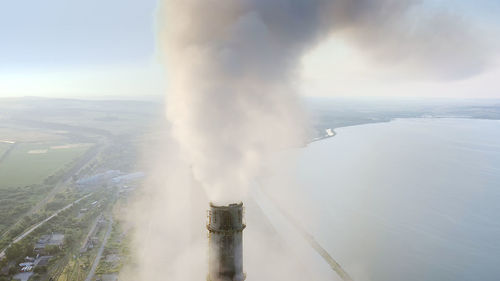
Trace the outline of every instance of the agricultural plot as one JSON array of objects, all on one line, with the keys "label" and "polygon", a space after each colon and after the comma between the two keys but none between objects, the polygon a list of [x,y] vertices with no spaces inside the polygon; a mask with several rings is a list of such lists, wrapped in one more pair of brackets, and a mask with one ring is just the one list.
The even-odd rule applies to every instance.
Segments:
[{"label": "agricultural plot", "polygon": [[19,187],[42,183],[47,178],[68,166],[79,157],[83,155],[93,144],[72,144],[50,143],[19,143],[0,164],[0,188],[6,188]]},{"label": "agricultural plot", "polygon": [[6,122],[1,124],[0,129],[0,143],[25,142],[55,142],[64,141],[65,136],[65,132],[61,131],[43,129],[33,128],[27,128],[17,125]]}]

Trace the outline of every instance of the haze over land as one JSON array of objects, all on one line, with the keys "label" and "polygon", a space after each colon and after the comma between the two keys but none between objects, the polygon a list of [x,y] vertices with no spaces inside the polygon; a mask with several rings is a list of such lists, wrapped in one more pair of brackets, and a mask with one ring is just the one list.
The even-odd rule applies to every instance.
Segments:
[{"label": "haze over land", "polygon": [[[178,255],[182,256],[175,267],[182,276],[190,262],[205,264],[204,246],[206,242],[203,227],[206,198],[193,201],[192,193],[202,189],[196,182],[187,181],[182,184],[189,187],[179,194],[177,182],[165,176],[165,171],[183,173],[188,180],[190,169],[179,165],[175,157],[176,145],[172,142],[165,143],[166,128],[163,124],[163,105],[143,102],[61,100],[30,98],[26,99],[4,99],[0,101],[2,123],[0,127],[1,139],[9,141],[0,143],[4,151],[14,148],[0,163],[0,173],[8,173],[9,177],[2,177],[2,213],[10,213],[2,222],[2,231],[29,214],[31,207],[41,201],[41,212],[30,216],[30,221],[34,221],[63,207],[66,202],[92,191],[94,195],[85,203],[27,238],[26,242],[35,240],[42,234],[53,229],[65,232],[70,228],[69,223],[74,220],[82,220],[82,230],[77,232],[77,252],[80,248],[82,241],[98,212],[89,214],[89,220],[77,212],[94,201],[112,197],[112,193],[99,184],[93,184],[83,189],[76,189],[76,181],[110,170],[120,170],[124,172],[145,171],[148,175],[148,180],[137,185],[141,189],[128,195],[122,194],[116,206],[120,212],[114,213],[115,223],[125,230],[129,224],[122,215],[138,208],[142,211],[142,218],[133,212],[131,218],[139,219],[138,237],[149,237],[138,244],[128,244],[131,240],[123,240],[121,248],[136,245],[140,246],[128,256],[124,252],[112,250],[121,255],[123,263],[130,261],[154,265],[158,262],[168,262],[151,253]],[[380,269],[388,264],[376,265],[378,259],[356,247],[368,237],[348,234],[353,232],[360,233],[358,227],[373,233],[374,237],[386,235],[392,224],[414,226],[416,217],[407,209],[400,210],[397,217],[387,216],[387,221],[379,224],[366,224],[365,211],[360,206],[358,215],[351,214],[352,208],[346,208],[344,201],[355,200],[348,205],[355,206],[364,202],[382,215],[389,211],[378,203],[382,197],[394,203],[404,199],[400,197],[401,193],[413,191],[407,188],[401,188],[384,197],[376,179],[369,184],[353,184],[354,177],[345,172],[336,176],[336,171],[346,163],[355,162],[364,163],[364,159],[377,151],[380,158],[380,148],[374,148],[368,139],[373,139],[373,143],[386,143],[387,147],[394,148],[399,141],[391,133],[392,124],[386,122],[394,118],[434,117],[447,118],[453,117],[483,119],[490,119],[497,123],[500,118],[500,101],[458,101],[414,100],[410,105],[406,100],[394,101],[384,100],[360,101],[355,99],[327,100],[308,99],[304,102],[313,121],[314,136],[323,137],[327,128],[336,129],[346,126],[382,122],[386,123],[377,125],[364,136],[345,141],[350,136],[343,133],[348,128],[336,130],[338,134],[329,140],[316,143],[305,149],[305,158],[300,158],[298,174],[305,190],[298,190],[299,185],[264,178],[262,188],[300,221],[304,221],[309,214],[333,208],[334,214],[329,211],[324,219],[328,222],[323,230],[314,223],[303,223],[356,280],[388,280],[387,271],[374,271],[373,265]],[[449,144],[437,142],[439,135],[445,134],[462,147],[464,140],[476,144],[478,139],[484,141],[483,134],[493,134],[495,125],[485,131],[480,119],[475,123],[467,119],[451,121],[436,119],[436,126],[445,126],[435,131],[425,125],[425,118],[420,121],[397,121],[396,124],[415,124],[402,126],[409,135],[405,137],[400,133],[394,132],[404,142],[419,147],[426,143],[439,151],[447,151]],[[245,260],[246,272],[254,278],[273,271],[273,267],[261,268],[260,262],[252,257],[262,251],[279,253],[287,245],[284,241],[274,240],[269,244],[265,243],[267,250],[261,249],[262,245],[254,245],[253,239],[262,242],[259,232],[266,233],[283,222],[276,221],[276,210],[261,202],[256,204],[253,199],[247,202],[247,223]],[[415,151],[416,155],[427,155],[430,161],[444,161],[450,165],[446,170],[451,173],[456,169],[461,169],[463,176],[461,181],[471,183],[466,186],[460,185],[464,192],[475,194],[474,180],[480,183],[487,177],[473,178],[469,172],[464,172],[466,163],[459,167],[447,155],[431,153],[432,149],[428,151]],[[320,202],[317,198],[335,198],[307,211],[296,208],[295,200],[280,200],[278,184],[283,187],[291,188],[288,195],[311,192],[312,198],[301,196],[301,200]],[[192,215],[197,220],[176,222],[176,226],[192,230],[188,236],[180,237],[172,234],[170,225],[165,225],[162,221],[150,219],[152,209],[166,220],[176,220],[179,213]],[[437,275],[447,278],[455,275],[454,271],[442,271],[435,267],[428,267],[421,257],[411,255],[403,259],[410,259],[424,271],[428,271],[430,278]],[[464,209],[453,209],[453,213],[448,215],[457,220],[458,211],[469,212],[478,201],[479,192],[473,201],[463,197],[456,202],[446,197],[436,198],[433,204],[445,199],[448,204],[460,203]],[[405,231],[390,232],[394,239],[412,239],[423,250],[433,241],[419,237],[417,233]],[[479,249],[485,245],[474,240],[476,234],[464,226],[454,232],[468,236],[467,241]],[[350,149],[328,148],[330,142],[351,144],[351,150],[361,150],[350,154],[359,155],[355,157],[341,156]],[[322,272],[321,264],[327,265],[320,259],[314,258],[314,253],[307,253],[305,244],[299,252],[315,261],[318,272]],[[415,176],[423,170],[397,164],[402,173]],[[91,163],[75,175],[72,181],[60,184],[77,167],[87,162]],[[481,221],[469,220],[476,230],[484,229],[483,235],[493,235]],[[480,261],[489,262],[478,258],[478,268],[488,269],[482,273],[485,281],[494,273],[488,265],[481,266]],[[449,260],[444,251],[441,262],[447,266],[461,263],[458,259]],[[74,253],[71,246],[59,254],[62,262]],[[485,166],[470,157],[476,173],[488,172],[480,169]],[[447,185],[438,187],[443,195],[454,197],[455,190],[444,189]],[[28,187],[10,185],[15,181],[31,181]],[[169,204],[166,209],[165,201],[169,198],[182,199],[176,204]],[[371,191],[369,200],[357,193],[367,189]],[[439,216],[434,220],[425,220],[429,227],[441,218],[446,220],[446,216]],[[55,263],[48,271],[65,268],[64,264]],[[397,246],[381,238],[387,250]],[[193,241],[198,241],[193,255],[188,253]],[[302,261],[305,267],[298,267],[303,274],[312,268]],[[390,177],[391,171],[385,170],[377,179],[384,179],[383,175]],[[132,206],[132,198],[147,198]],[[428,175],[428,184],[437,184],[432,175]],[[447,231],[438,229],[451,244],[455,241],[447,238]],[[466,157],[478,149],[473,148],[459,157]],[[417,213],[425,213],[427,208],[422,209],[418,206],[414,206]],[[371,169],[364,167],[355,168],[352,173]],[[383,161],[393,159],[394,155],[382,156]],[[78,161],[66,162],[63,154]],[[452,209],[446,208],[434,211],[447,213]],[[401,253],[396,252],[390,258],[399,259]],[[44,172],[37,179],[32,171]],[[83,255],[91,261],[94,252]],[[124,275],[135,277],[125,267]],[[404,176],[394,187],[403,186]],[[203,276],[206,268],[201,267],[198,275]],[[290,265],[301,260],[289,258]],[[466,258],[467,252],[460,252],[459,257]],[[475,271],[466,271],[465,267],[461,270],[465,275]],[[157,192],[157,186],[163,186],[162,193]],[[408,274],[402,267],[398,274]],[[18,224],[21,230],[30,225]],[[372,241],[367,247],[375,247],[376,242]],[[69,260],[73,262],[82,263],[83,259]],[[304,241],[292,240],[298,246]],[[445,129],[454,131],[453,138]],[[167,236],[171,243],[163,243]],[[165,166],[166,159],[173,162]],[[104,223],[101,234],[107,229]],[[284,234],[278,231],[276,238]],[[473,154],[479,158],[484,154]],[[347,233],[340,229],[351,229]],[[47,179],[55,171],[60,171]],[[429,196],[426,192],[420,196]],[[57,223],[61,227],[53,228]],[[116,184],[109,184],[110,189]],[[13,169],[18,172],[7,172]],[[84,146],[74,144],[90,144]],[[38,153],[28,153],[34,150]],[[80,154],[80,150],[87,154]],[[373,213],[373,209],[366,212]]]},{"label": "haze over land", "polygon": [[500,255],[497,237],[500,233],[496,212],[499,160],[497,156],[500,113],[500,19],[500,4],[493,1],[411,0],[189,0],[79,1],[50,0],[29,3],[10,1],[0,15],[0,92],[0,281],[15,279],[35,281],[154,280],[192,281],[205,279],[208,269],[205,213],[210,201],[218,205],[245,202],[244,267],[249,280],[310,280],[377,281],[424,280],[493,280],[499,275],[495,263]]}]

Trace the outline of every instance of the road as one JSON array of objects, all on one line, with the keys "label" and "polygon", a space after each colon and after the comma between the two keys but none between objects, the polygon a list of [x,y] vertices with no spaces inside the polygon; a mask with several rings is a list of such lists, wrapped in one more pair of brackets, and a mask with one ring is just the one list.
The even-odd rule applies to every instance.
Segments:
[{"label": "road", "polygon": [[105,246],[106,245],[109,238],[112,230],[113,220],[111,217],[108,224],[107,232],[106,233],[102,244],[98,251],[97,255],[93,263],[90,271],[85,280],[86,281],[91,281],[95,274],[95,272],[102,256]]},{"label": "road", "polygon": [[276,201],[271,197],[269,196],[259,188],[256,188],[256,192],[254,195],[255,200],[259,201],[259,198],[265,197],[282,215],[298,232],[305,240],[315,252],[321,256],[321,257],[338,276],[344,281],[354,281],[350,276],[334,258],[320,245],[313,235],[312,235],[291,215]]},{"label": "road", "polygon": [[301,226],[301,224],[297,221],[284,209],[271,199],[275,205],[280,211],[283,215],[301,234],[304,238],[315,251],[322,257],[324,261],[328,263],[332,270],[336,272],[340,278],[344,281],[353,281],[351,277],[331,255],[318,243],[314,236],[307,232],[305,228]]},{"label": "road", "polygon": [[15,279],[14,280],[26,281],[30,280],[29,279],[33,274],[33,272],[22,272],[24,273],[19,273],[15,275],[14,276]]},{"label": "road", "polygon": [[69,183],[73,175],[77,174],[82,169],[96,157],[102,149],[103,146],[99,144],[96,144],[87,151],[78,161],[73,167],[64,174],[57,185],[49,192],[45,198],[41,200],[28,211],[25,215],[29,215],[34,213],[38,211],[64,187]]},{"label": "road", "polygon": [[0,260],[2,260],[5,256],[5,252],[11,245],[20,241],[28,235],[48,221],[55,217],[60,213],[66,210],[82,200],[90,196],[93,193],[90,193],[76,200],[55,212],[55,213],[33,226],[23,233],[18,236],[4,249],[0,252]]},{"label": "road", "polygon": [[88,242],[93,234],[98,224],[102,217],[102,214],[98,215],[94,222],[85,239],[80,249],[80,252],[84,252],[87,250],[87,246]]}]

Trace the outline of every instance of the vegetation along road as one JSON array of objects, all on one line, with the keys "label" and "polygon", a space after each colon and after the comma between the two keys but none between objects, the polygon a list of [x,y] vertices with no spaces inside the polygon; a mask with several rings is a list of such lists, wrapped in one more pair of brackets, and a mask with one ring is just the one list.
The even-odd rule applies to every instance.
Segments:
[{"label": "vegetation along road", "polygon": [[86,198],[92,194],[93,193],[90,193],[80,198],[60,209],[50,216],[33,226],[23,233],[21,234],[17,237],[4,249],[0,252],[0,260],[4,258],[5,256],[5,252],[11,245],[20,241],[32,232],[41,226],[48,221],[55,217],[60,213],[66,210],[71,207],[75,204]]},{"label": "vegetation along road", "polygon": [[113,220],[111,217],[109,220],[107,231],[104,238],[103,242],[92,265],[91,269],[85,280],[86,281],[91,281],[94,275],[101,258],[105,247],[108,240],[110,236],[112,230]]}]

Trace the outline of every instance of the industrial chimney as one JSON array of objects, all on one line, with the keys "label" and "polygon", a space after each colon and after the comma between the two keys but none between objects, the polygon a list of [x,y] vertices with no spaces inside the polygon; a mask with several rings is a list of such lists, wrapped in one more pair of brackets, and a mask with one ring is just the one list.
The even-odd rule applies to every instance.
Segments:
[{"label": "industrial chimney", "polygon": [[209,271],[207,281],[244,281],[246,276],[243,272],[242,239],[242,231],[246,226],[243,222],[243,203],[235,204],[231,204],[227,206],[217,206],[210,202],[210,209],[208,215],[208,219],[207,228],[209,232]]}]

